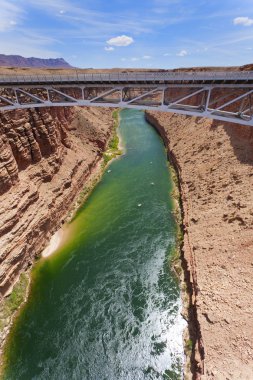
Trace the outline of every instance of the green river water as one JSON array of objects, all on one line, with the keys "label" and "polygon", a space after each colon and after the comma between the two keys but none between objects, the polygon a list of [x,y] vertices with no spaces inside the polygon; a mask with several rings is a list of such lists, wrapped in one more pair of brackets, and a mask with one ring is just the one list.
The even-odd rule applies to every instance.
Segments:
[{"label": "green river water", "polygon": [[173,214],[173,202],[170,194],[172,183],[163,144],[156,131],[146,122],[142,111],[124,110],[120,112],[121,120],[119,130],[126,152],[108,167],[101,180],[69,226],[69,236],[65,245],[53,255],[38,262],[34,268],[31,292],[27,303],[17,319],[11,333],[5,350],[6,366],[3,378],[7,380],[105,380],[182,379],[183,348],[182,335],[185,323],[180,314],[181,303],[179,286],[169,267],[169,257],[175,243],[176,225]]}]

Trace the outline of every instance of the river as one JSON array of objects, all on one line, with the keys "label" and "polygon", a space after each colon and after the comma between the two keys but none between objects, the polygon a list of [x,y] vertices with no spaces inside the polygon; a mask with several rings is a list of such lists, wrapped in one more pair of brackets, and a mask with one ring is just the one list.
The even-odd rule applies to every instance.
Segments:
[{"label": "river", "polygon": [[5,350],[6,367],[4,373],[4,380],[101,380],[182,379],[183,348],[182,335],[185,323],[180,314],[181,306],[179,285],[169,266],[169,257],[175,244],[176,224],[173,214],[173,201],[170,195],[172,182],[162,141],[154,129],[145,120],[143,111],[123,110],[120,114],[119,132],[125,148],[125,154],[111,164],[106,170],[101,180],[69,226],[67,242],[52,256],[38,261],[33,270],[30,296],[12,328]]}]

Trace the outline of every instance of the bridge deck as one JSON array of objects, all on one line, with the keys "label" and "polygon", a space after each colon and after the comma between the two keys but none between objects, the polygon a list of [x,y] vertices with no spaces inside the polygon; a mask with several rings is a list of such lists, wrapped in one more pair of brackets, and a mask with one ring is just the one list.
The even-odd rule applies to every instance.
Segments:
[{"label": "bridge deck", "polygon": [[138,83],[149,84],[162,83],[167,84],[185,82],[189,83],[214,84],[234,84],[253,83],[253,71],[245,71],[231,72],[227,71],[209,72],[189,72],[185,71],[183,72],[137,72],[115,73],[98,73],[94,74],[90,73],[84,74],[76,73],[72,75],[0,75],[0,86],[2,87],[8,85],[35,85],[58,84],[107,84],[134,84]]}]

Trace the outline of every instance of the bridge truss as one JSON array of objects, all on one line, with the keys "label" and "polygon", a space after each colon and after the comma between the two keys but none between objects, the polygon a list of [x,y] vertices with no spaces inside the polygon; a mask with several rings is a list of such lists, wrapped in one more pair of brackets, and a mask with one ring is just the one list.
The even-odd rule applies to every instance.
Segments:
[{"label": "bridge truss", "polygon": [[110,107],[152,110],[202,117],[232,122],[250,126],[253,126],[253,72],[142,72],[138,73],[126,72],[124,73],[94,74],[77,74],[66,76],[59,75],[51,76],[0,76],[0,111],[40,107],[71,106]]}]

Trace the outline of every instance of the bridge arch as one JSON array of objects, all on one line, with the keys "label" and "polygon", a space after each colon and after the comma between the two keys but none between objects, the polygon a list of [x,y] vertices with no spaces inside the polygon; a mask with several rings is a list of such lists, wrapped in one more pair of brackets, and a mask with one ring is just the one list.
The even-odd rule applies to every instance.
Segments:
[{"label": "bridge arch", "polygon": [[0,112],[9,110],[61,106],[114,107],[161,111],[208,118],[253,126],[253,71],[239,72],[231,72],[215,71],[201,72],[178,71],[176,72],[138,72],[83,74],[75,73],[71,75],[14,75],[0,76]]}]

